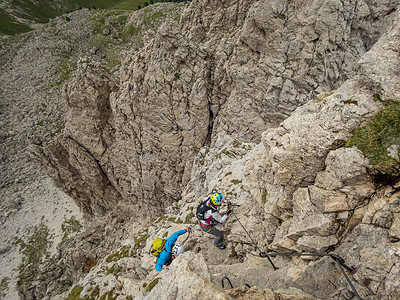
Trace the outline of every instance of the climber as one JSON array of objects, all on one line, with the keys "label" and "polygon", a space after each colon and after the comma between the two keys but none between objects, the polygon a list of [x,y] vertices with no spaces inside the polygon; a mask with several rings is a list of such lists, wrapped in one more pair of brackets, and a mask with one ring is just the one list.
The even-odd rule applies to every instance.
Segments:
[{"label": "climber", "polygon": [[203,231],[211,234],[215,236],[214,245],[220,249],[225,249],[226,246],[223,242],[223,233],[214,226],[218,223],[224,223],[229,215],[231,214],[232,210],[231,206],[228,203],[228,209],[222,216],[218,211],[218,207],[220,207],[223,201],[223,195],[220,193],[214,193],[206,198],[202,203],[198,206],[196,214],[199,221],[200,226]]},{"label": "climber", "polygon": [[192,228],[188,227],[187,229],[180,230],[174,233],[169,237],[165,239],[156,238],[153,242],[150,251],[151,254],[157,257],[157,262],[155,268],[157,271],[161,271],[163,266],[165,265],[167,266],[171,264],[174,258],[178,256],[184,252],[184,248],[183,245],[179,245],[175,243],[180,235],[182,235],[187,232],[190,234]]}]

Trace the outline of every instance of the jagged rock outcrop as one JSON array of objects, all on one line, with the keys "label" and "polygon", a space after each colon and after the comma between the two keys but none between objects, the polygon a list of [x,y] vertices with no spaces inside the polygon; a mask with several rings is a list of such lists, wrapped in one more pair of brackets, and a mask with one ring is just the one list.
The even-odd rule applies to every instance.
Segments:
[{"label": "jagged rock outcrop", "polygon": [[[190,179],[193,158],[202,146],[216,143],[217,138],[227,135],[246,141],[258,141],[263,131],[276,126],[300,105],[320,92],[328,92],[356,74],[358,67],[357,62],[371,47],[388,27],[395,14],[396,2],[388,1],[383,5],[372,2],[348,3],[333,1],[310,5],[304,1],[291,2],[281,1],[268,2],[262,1],[214,1],[208,2],[192,1],[183,12],[180,24],[168,19],[159,29],[157,35],[140,50],[128,57],[121,69],[119,91],[110,94],[110,144],[99,148],[100,153],[92,153],[99,164],[111,186],[117,190],[125,203],[134,204],[144,208],[148,215],[153,218],[161,213],[165,207],[180,198],[180,192]],[[323,168],[312,160],[302,172],[312,174]],[[74,136],[87,136],[88,128],[73,126]],[[76,83],[71,83],[66,95],[84,93],[84,90],[72,90]],[[92,147],[90,140],[82,141],[81,147],[88,149]],[[358,85],[350,97],[361,97]],[[302,185],[312,182],[314,175],[297,184]],[[278,205],[285,209],[291,207],[284,201]],[[337,99],[345,101],[348,95],[337,95]],[[294,191],[287,187],[286,192],[290,194]],[[280,178],[285,185],[288,179]],[[364,114],[360,104],[359,114]],[[97,136],[92,129],[92,139]],[[330,117],[335,118],[336,111]],[[93,198],[93,203],[100,203]]]},{"label": "jagged rock outcrop", "polygon": [[[345,3],[331,0],[322,2],[290,1],[192,1],[185,9],[180,23],[170,19],[161,25],[154,39],[147,39],[143,48],[126,55],[117,82],[109,71],[88,59],[82,60],[74,77],[64,88],[68,111],[66,127],[62,134],[41,149],[36,147],[31,152],[45,159],[55,179],[91,218],[106,215],[97,229],[107,223],[104,233],[89,231],[76,236],[85,241],[71,240],[71,249],[60,247],[57,265],[41,265],[44,274],[64,280],[84,263],[87,277],[75,282],[82,295],[117,295],[148,299],[161,297],[190,298],[218,296],[222,299],[274,298],[279,299],[352,299],[354,293],[331,257],[291,258],[277,256],[272,259],[280,269],[273,271],[268,260],[255,257],[259,251],[336,253],[355,269],[350,278],[364,299],[383,298],[395,299],[399,284],[399,186],[377,186],[369,174],[369,162],[358,148],[334,148],[335,143],[349,138],[352,130],[366,122],[384,106],[380,99],[399,99],[399,26],[398,1]],[[146,254],[152,239],[169,234],[195,221],[194,212],[200,199],[214,191],[221,191],[239,205],[223,229],[229,247],[224,251],[213,248],[210,236],[196,229],[186,245],[186,252],[160,274],[153,271],[154,259]],[[30,282],[20,286],[20,293],[26,297],[65,298],[69,292],[55,296],[61,289],[52,283],[33,282],[43,274],[29,277]],[[104,248],[96,248],[106,235],[117,241],[130,234],[125,249],[102,260],[93,253],[104,255]],[[247,283],[252,287],[224,291],[218,286],[224,274],[229,274],[235,287]],[[242,223],[256,242],[256,246],[243,228]]]}]

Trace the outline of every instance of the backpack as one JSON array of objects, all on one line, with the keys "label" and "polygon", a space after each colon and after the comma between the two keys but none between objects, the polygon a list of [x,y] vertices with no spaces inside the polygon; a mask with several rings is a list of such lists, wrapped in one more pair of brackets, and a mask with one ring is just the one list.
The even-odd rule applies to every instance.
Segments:
[{"label": "backpack", "polygon": [[150,250],[150,254],[151,254],[154,256],[158,257],[160,253],[164,250],[165,246],[166,240],[159,238],[157,238],[153,240]]},{"label": "backpack", "polygon": [[207,200],[204,200],[197,208],[196,215],[199,220],[201,220],[205,221],[205,213],[209,210],[215,211],[216,210],[208,206],[207,205]]}]

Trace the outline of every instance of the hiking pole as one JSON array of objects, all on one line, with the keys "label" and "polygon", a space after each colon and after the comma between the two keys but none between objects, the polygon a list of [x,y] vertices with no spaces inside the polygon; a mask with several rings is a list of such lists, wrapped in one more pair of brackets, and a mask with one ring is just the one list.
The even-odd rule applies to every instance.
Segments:
[{"label": "hiking pole", "polygon": [[234,215],[237,220],[249,237],[255,246],[256,248],[259,252],[259,256],[265,258],[263,257],[267,257],[272,266],[273,266],[274,270],[276,270],[279,268],[275,267],[275,266],[267,253],[261,251],[256,243],[248,232],[240,221],[238,217],[236,215],[232,209],[232,214]]}]

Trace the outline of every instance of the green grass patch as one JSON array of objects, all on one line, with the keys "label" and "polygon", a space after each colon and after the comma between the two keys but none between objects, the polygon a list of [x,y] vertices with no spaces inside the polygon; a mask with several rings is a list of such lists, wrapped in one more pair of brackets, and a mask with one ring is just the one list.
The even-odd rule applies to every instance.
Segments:
[{"label": "green grass patch", "polygon": [[122,246],[118,251],[114,253],[109,255],[106,259],[106,262],[109,263],[114,261],[114,262],[119,260],[122,258],[131,256],[130,251],[130,247],[128,246]]},{"label": "green grass patch", "polygon": [[155,279],[145,286],[145,290],[146,292],[150,292],[158,283],[159,282],[159,278],[157,278]]},{"label": "green grass patch", "polygon": [[49,19],[61,15],[67,11],[62,8],[58,8],[55,2],[49,1],[44,1],[40,2],[31,0],[14,0],[11,4],[19,9],[16,13],[17,16],[22,18],[31,20],[40,23],[45,23],[49,21]]},{"label": "green grass patch", "polygon": [[79,300],[83,298],[80,298],[80,293],[83,291],[84,287],[79,285],[77,286],[75,286],[68,295],[66,299],[64,300]]},{"label": "green grass patch", "polygon": [[63,239],[67,238],[70,234],[76,233],[80,232],[83,227],[79,222],[78,219],[77,221],[73,215],[70,219],[65,219],[61,226],[61,229],[64,234]]},{"label": "green grass patch", "polygon": [[69,0],[68,3],[75,6],[75,7],[96,8],[96,9],[101,8],[111,8],[123,10],[137,10],[139,4],[143,7],[145,2],[149,2],[150,1],[140,0]]},{"label": "green grass patch", "polygon": [[47,249],[49,245],[49,241],[50,235],[49,229],[42,221],[40,224],[34,227],[30,231],[29,236],[26,240],[22,238],[18,239],[16,243],[20,245],[20,251],[23,255],[22,261],[19,267],[19,271],[17,283],[18,286],[26,285],[38,279],[37,277],[42,276],[38,271],[39,266],[43,261],[47,254]]},{"label": "green grass patch", "polygon": [[7,14],[4,10],[0,8],[0,33],[7,35],[12,35],[20,33],[27,32],[32,30],[29,26],[19,22],[18,20],[11,16]]},{"label": "green grass patch", "polygon": [[346,146],[346,142],[345,140],[337,139],[333,142],[333,143],[330,149],[331,150],[333,151]]},{"label": "green grass patch", "polygon": [[364,126],[354,130],[353,135],[346,143],[346,147],[357,146],[369,160],[373,167],[372,173],[375,175],[383,174],[393,176],[400,176],[400,165],[398,161],[388,156],[387,148],[393,145],[400,145],[400,102],[388,101],[383,109],[375,115],[369,123]]},{"label": "green grass patch", "polygon": [[118,265],[119,264],[114,264],[111,268],[107,269],[106,273],[107,275],[110,274],[115,274],[119,273],[122,269],[122,266]]},{"label": "green grass patch", "polygon": [[50,233],[49,234],[49,229],[42,221],[40,224],[34,227],[32,231],[30,236],[27,241],[20,239],[16,242],[20,245],[20,252],[25,256],[23,260],[25,264],[30,265],[34,265],[39,264],[42,260],[46,253],[49,241],[48,241]]},{"label": "green grass patch", "polygon": [[243,180],[232,179],[234,180],[231,180],[232,183],[236,185],[243,182],[241,181]]}]

